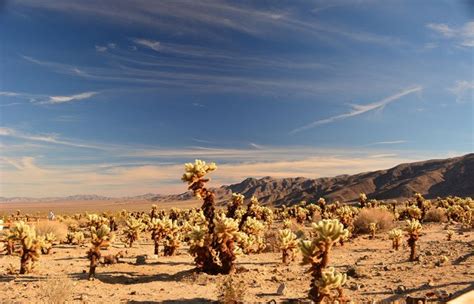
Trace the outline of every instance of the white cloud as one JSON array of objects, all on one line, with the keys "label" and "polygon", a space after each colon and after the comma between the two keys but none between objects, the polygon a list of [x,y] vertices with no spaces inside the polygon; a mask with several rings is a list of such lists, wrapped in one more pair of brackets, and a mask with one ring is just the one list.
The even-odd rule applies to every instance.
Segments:
[{"label": "white cloud", "polygon": [[10,137],[23,140],[40,142],[68,146],[81,148],[102,149],[102,147],[65,140],[60,139],[54,135],[40,135],[24,133],[24,132],[10,128],[4,127],[0,127],[0,136]]},{"label": "white cloud", "polygon": [[98,92],[86,92],[82,93],[68,96],[50,96],[49,99],[49,103],[54,104],[71,102],[72,101],[77,101],[87,99],[98,94]]},{"label": "white cloud", "polygon": [[14,97],[15,98],[25,99],[34,104],[58,104],[71,102],[78,101],[90,98],[100,93],[98,92],[85,92],[72,95],[56,96],[52,96],[41,94],[24,93],[20,92],[0,91],[0,96]]},{"label": "white cloud", "polygon": [[474,81],[469,81],[464,80],[460,81],[456,81],[456,82],[453,87],[447,89],[450,91],[455,95],[456,95],[456,99],[458,102],[462,102],[467,100],[474,101],[474,95],[473,97],[474,89]]},{"label": "white cloud", "polygon": [[382,145],[390,145],[406,143],[408,142],[405,140],[394,140],[392,141],[382,141],[370,143],[364,146]]},{"label": "white cloud", "polygon": [[341,120],[360,115],[374,110],[381,109],[390,103],[396,101],[401,98],[412,93],[418,92],[422,90],[422,86],[417,86],[410,88],[406,89],[398,93],[385,98],[376,102],[364,105],[354,104],[350,112],[334,116],[324,119],[315,121],[304,126],[294,129],[289,133],[295,133],[310,129],[320,125],[331,123],[335,121]]},{"label": "white cloud", "polygon": [[446,39],[453,40],[458,46],[465,47],[474,47],[474,21],[470,21],[459,27],[455,27],[442,23],[431,23],[427,24],[428,28],[436,32]]},{"label": "white cloud", "polygon": [[96,51],[101,52],[106,52],[108,48],[106,46],[102,46],[97,45],[95,46],[96,50]]}]

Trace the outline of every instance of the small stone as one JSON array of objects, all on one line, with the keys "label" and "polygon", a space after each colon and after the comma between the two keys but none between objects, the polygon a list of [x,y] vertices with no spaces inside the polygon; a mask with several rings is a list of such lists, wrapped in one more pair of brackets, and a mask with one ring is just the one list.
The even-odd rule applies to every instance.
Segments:
[{"label": "small stone", "polygon": [[281,283],[278,288],[276,293],[280,296],[285,295],[285,290],[286,286],[285,283]]},{"label": "small stone", "polygon": [[146,263],[146,255],[140,255],[136,257],[136,262],[134,262],[138,265],[145,265]]}]

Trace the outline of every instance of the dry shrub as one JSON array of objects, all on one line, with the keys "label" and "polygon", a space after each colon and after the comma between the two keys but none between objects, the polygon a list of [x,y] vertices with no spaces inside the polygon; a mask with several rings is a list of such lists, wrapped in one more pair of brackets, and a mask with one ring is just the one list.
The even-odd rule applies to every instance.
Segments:
[{"label": "dry shrub", "polygon": [[245,297],[246,287],[243,281],[235,282],[232,276],[226,276],[225,279],[217,284],[217,295],[219,303],[228,304],[245,303],[244,299]]},{"label": "dry shrub", "polygon": [[44,303],[53,304],[61,304],[66,303],[69,298],[73,295],[73,289],[74,287],[70,279],[66,277],[57,277],[55,278],[48,278],[40,287],[39,293],[39,297]]},{"label": "dry shrub", "polygon": [[42,221],[35,224],[34,225],[36,229],[37,234],[40,235],[45,235],[49,233],[53,233],[58,241],[62,241],[65,240],[66,236],[67,236],[68,228],[66,224],[56,221]]},{"label": "dry shrub", "polygon": [[79,227],[79,225],[78,220],[71,218],[66,218],[68,219],[63,219],[61,222],[65,224],[68,227],[75,227],[73,226]]},{"label": "dry shrub", "polygon": [[355,232],[362,233],[369,233],[369,223],[377,223],[377,231],[385,231],[393,227],[394,218],[393,214],[389,211],[385,209],[379,208],[363,208],[359,213],[354,222]]},{"label": "dry shrub", "polygon": [[447,217],[446,210],[443,208],[431,208],[426,212],[424,220],[427,222],[445,222],[447,221]]}]

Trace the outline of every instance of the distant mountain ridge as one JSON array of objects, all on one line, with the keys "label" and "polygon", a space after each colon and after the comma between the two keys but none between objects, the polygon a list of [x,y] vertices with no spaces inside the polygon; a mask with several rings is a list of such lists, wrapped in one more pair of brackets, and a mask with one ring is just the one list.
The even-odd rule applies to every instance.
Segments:
[{"label": "distant mountain ridge", "polygon": [[[302,177],[292,178],[278,178],[266,177],[258,179],[254,178],[248,178],[239,183],[219,187],[214,189],[218,203],[222,203],[229,199],[232,192],[242,193],[247,199],[254,195],[264,204],[284,205],[292,205],[303,200],[314,201],[322,197],[330,201],[352,201],[357,199],[360,192],[366,193],[369,198],[384,199],[393,199],[411,197],[416,191],[428,198],[451,195],[466,196],[474,196],[474,153],[459,157],[430,160],[411,163],[401,164],[389,169],[362,173],[351,175],[342,175],[334,177],[311,179]],[[40,199],[15,197],[17,198],[0,198],[1,202],[13,202],[75,200],[147,200],[155,202],[166,201],[180,201],[192,199],[192,195],[189,191],[181,194],[169,195],[162,195],[150,193],[142,195],[119,198],[113,198],[95,195],[78,195],[60,198],[46,198]]]}]

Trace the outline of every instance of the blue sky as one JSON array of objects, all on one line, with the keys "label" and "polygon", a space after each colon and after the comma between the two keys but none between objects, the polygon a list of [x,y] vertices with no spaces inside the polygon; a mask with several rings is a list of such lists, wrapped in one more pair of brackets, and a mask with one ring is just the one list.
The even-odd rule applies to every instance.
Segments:
[{"label": "blue sky", "polygon": [[473,8],[465,1],[159,1],[106,0],[102,1],[7,0],[0,11],[0,196],[50,196],[94,193],[114,196],[131,195],[149,192],[172,193],[185,191],[185,186],[179,182],[183,163],[199,158],[217,162],[220,167],[214,175],[214,185],[239,181],[244,177],[330,176],[387,168],[401,162],[461,155],[473,151],[473,88],[473,61],[474,35]]}]

